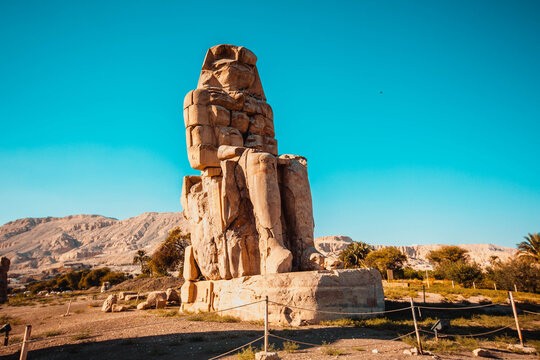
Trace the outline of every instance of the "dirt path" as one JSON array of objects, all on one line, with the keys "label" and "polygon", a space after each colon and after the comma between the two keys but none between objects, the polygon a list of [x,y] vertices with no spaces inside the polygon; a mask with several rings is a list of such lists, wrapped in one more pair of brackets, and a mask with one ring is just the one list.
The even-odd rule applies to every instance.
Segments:
[{"label": "dirt path", "polygon": [[[186,317],[175,316],[177,308],[170,308],[166,310],[132,311],[117,313],[104,313],[100,311],[101,301],[93,300],[89,297],[78,297],[71,305],[70,316],[61,316],[66,313],[67,303],[59,305],[3,306],[0,310],[0,314],[12,323],[11,343],[21,342],[25,324],[33,325],[29,359],[128,359],[132,360],[153,358],[162,359],[207,359],[218,355],[262,336],[263,330],[262,324],[189,321]],[[413,357],[402,353],[411,346],[399,341],[384,341],[395,336],[395,332],[383,331],[361,328],[308,326],[296,328],[272,327],[272,334],[311,344],[329,344],[325,346],[304,345],[293,353],[279,352],[282,359],[404,359]],[[7,359],[18,359],[19,344],[0,348],[0,357]],[[505,359],[533,359],[537,357],[497,351],[497,357]],[[471,356],[470,352],[450,355],[440,355],[439,359],[463,359]],[[283,348],[282,340],[272,339],[272,343],[279,349]],[[260,348],[262,341],[253,344]],[[236,359],[235,354],[227,359]]]}]

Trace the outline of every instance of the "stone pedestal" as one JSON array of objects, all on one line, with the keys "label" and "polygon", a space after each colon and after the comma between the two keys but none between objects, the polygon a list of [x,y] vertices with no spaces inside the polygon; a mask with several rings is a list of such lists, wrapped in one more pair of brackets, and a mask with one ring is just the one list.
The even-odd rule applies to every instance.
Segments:
[{"label": "stone pedestal", "polygon": [[[374,269],[353,269],[351,270],[330,270],[310,271],[248,276],[226,280],[216,280],[192,282],[188,281],[182,286],[181,293],[182,301],[181,312],[204,312],[220,310],[255,302],[269,298],[269,323],[286,325],[299,325],[316,323],[320,321],[344,318],[364,318],[369,316],[358,316],[338,313],[377,312],[384,310],[384,297],[380,273]],[[255,304],[219,313],[223,315],[233,316],[246,321],[264,320],[265,304],[264,301]],[[320,313],[316,310],[335,312],[337,313]]]}]

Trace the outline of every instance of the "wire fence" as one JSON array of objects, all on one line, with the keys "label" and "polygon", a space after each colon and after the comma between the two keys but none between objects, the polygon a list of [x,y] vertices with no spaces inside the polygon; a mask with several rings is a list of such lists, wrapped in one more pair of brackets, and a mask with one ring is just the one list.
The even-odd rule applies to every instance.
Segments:
[{"label": "wire fence", "polygon": [[[416,330],[388,339],[378,339],[373,342],[358,344],[362,346],[372,346],[376,344],[401,340],[404,338],[416,335],[420,354],[422,351],[422,340],[419,334],[422,333],[437,338],[447,338],[468,337],[475,338],[484,337],[510,329],[514,326],[518,334],[519,341],[523,346],[523,339],[518,317],[518,310],[510,293],[510,304],[501,304],[493,303],[477,305],[448,307],[421,305],[415,305],[412,300],[410,306],[381,311],[372,311],[356,312],[315,309],[292,305],[269,300],[268,298],[240,305],[204,312],[211,314],[222,314],[234,310],[239,310],[254,314],[254,312],[243,309],[250,306],[265,303],[265,330],[263,335],[253,340],[211,358],[210,360],[218,359],[235,353],[264,339],[264,350],[267,351],[268,339],[272,338],[301,345],[320,348],[324,347],[351,348],[353,345],[340,345],[305,341],[275,334],[269,330],[268,317],[268,308],[270,304],[279,308],[313,312],[321,314],[343,316],[343,318],[352,317],[373,317],[385,315],[392,316],[400,312],[411,311],[411,315]],[[492,330],[465,334],[455,334],[443,333],[418,327],[417,321],[414,315],[415,311],[428,310],[440,313],[468,310],[479,310],[496,306],[512,309],[515,322]],[[23,348],[26,344],[56,340],[69,337],[73,338],[74,334],[60,334],[60,335],[21,341],[9,345],[3,348],[19,347]],[[156,326],[169,323],[167,320],[159,323],[135,325],[129,328]],[[126,327],[102,330],[99,336],[106,333],[123,331]],[[520,313],[535,316],[540,314],[540,312],[522,309]]]},{"label": "wire fence", "polygon": [[[427,310],[441,312],[451,312],[469,310],[479,310],[491,307],[503,307],[508,310],[515,305],[511,296],[511,304],[490,303],[477,305],[446,307],[422,305],[415,305],[411,300],[411,306],[388,310],[380,311],[358,312],[344,312],[329,310],[313,309],[267,300],[267,303],[275,306],[297,310],[314,312],[322,314],[350,316],[369,316],[392,315],[399,312]],[[489,336],[512,328],[515,324],[511,323],[491,330],[474,333],[449,334],[418,328],[418,334],[415,330],[390,339],[378,339],[372,342],[357,344],[366,347],[383,343],[401,340],[404,338],[414,336],[415,332],[420,347],[419,352],[422,353],[422,340],[419,335],[420,332],[427,335],[437,338],[479,338]],[[268,332],[266,337],[310,347],[325,348],[323,347],[342,348],[350,348],[354,346],[350,345],[341,345],[311,342],[278,335]],[[263,337],[212,358],[217,359],[226,356],[246,347],[265,337]],[[514,310],[514,315],[518,332],[518,338],[523,345],[523,341],[517,317],[517,312]],[[524,314],[540,315],[540,313],[527,310],[520,310]],[[416,318],[412,316],[416,326]]]},{"label": "wire fence", "polygon": [[360,316],[379,315],[390,313],[399,312],[406,310],[410,310],[411,306],[406,307],[392,310],[381,311],[359,312],[348,312],[328,311],[316,309],[312,309],[295,306],[288,304],[284,304],[272,301],[269,301],[269,303],[288,308],[293,309],[307,311],[315,312],[323,314],[344,315]]}]

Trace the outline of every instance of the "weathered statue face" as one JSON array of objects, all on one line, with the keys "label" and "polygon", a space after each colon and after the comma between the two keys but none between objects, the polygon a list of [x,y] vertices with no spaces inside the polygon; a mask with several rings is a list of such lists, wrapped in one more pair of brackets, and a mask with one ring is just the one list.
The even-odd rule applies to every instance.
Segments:
[{"label": "weathered statue face", "polygon": [[257,57],[249,50],[245,48],[231,45],[219,45],[210,49],[206,56],[200,78],[198,88],[217,89],[221,89],[230,92],[241,92],[256,97],[257,99],[264,100],[264,95],[256,67]]},{"label": "weathered statue face", "polygon": [[213,62],[214,74],[222,86],[232,91],[240,91],[250,88],[255,79],[254,67],[236,60],[223,59]]}]

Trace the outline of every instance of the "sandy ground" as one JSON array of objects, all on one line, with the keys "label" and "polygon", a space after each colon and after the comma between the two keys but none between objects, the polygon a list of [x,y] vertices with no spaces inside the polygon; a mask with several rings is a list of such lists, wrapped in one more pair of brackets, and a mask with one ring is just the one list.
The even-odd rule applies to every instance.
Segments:
[{"label": "sandy ground", "polygon": [[[54,305],[48,304],[15,307],[3,305],[0,309],[1,316],[10,316],[13,329],[9,346],[0,348],[0,358],[5,359],[18,359],[23,332],[26,324],[32,325],[29,359],[128,359],[132,360],[153,358],[160,359],[208,359],[240,346],[263,335],[263,325],[250,323],[226,323],[190,321],[184,317],[171,316],[178,308],[171,307],[166,310],[130,311],[118,313],[104,313],[100,311],[101,300],[93,300],[91,296],[79,296],[71,303],[70,316],[63,316],[67,309],[67,303]],[[328,347],[305,345],[293,353],[278,352],[282,359],[405,359],[413,357],[402,353],[411,346],[399,341],[384,341],[396,336],[396,332],[358,328],[306,326],[295,328],[272,327],[270,332],[278,336],[308,343],[317,344],[325,343],[334,350],[334,354],[329,354]],[[532,355],[522,355],[496,350],[495,355],[502,359],[537,359]],[[461,354],[426,356],[421,358],[460,359],[472,357],[471,352]],[[278,349],[283,347],[281,340],[271,339]],[[254,344],[257,348],[263,345],[260,341]],[[234,353],[226,359],[237,359]]]}]

